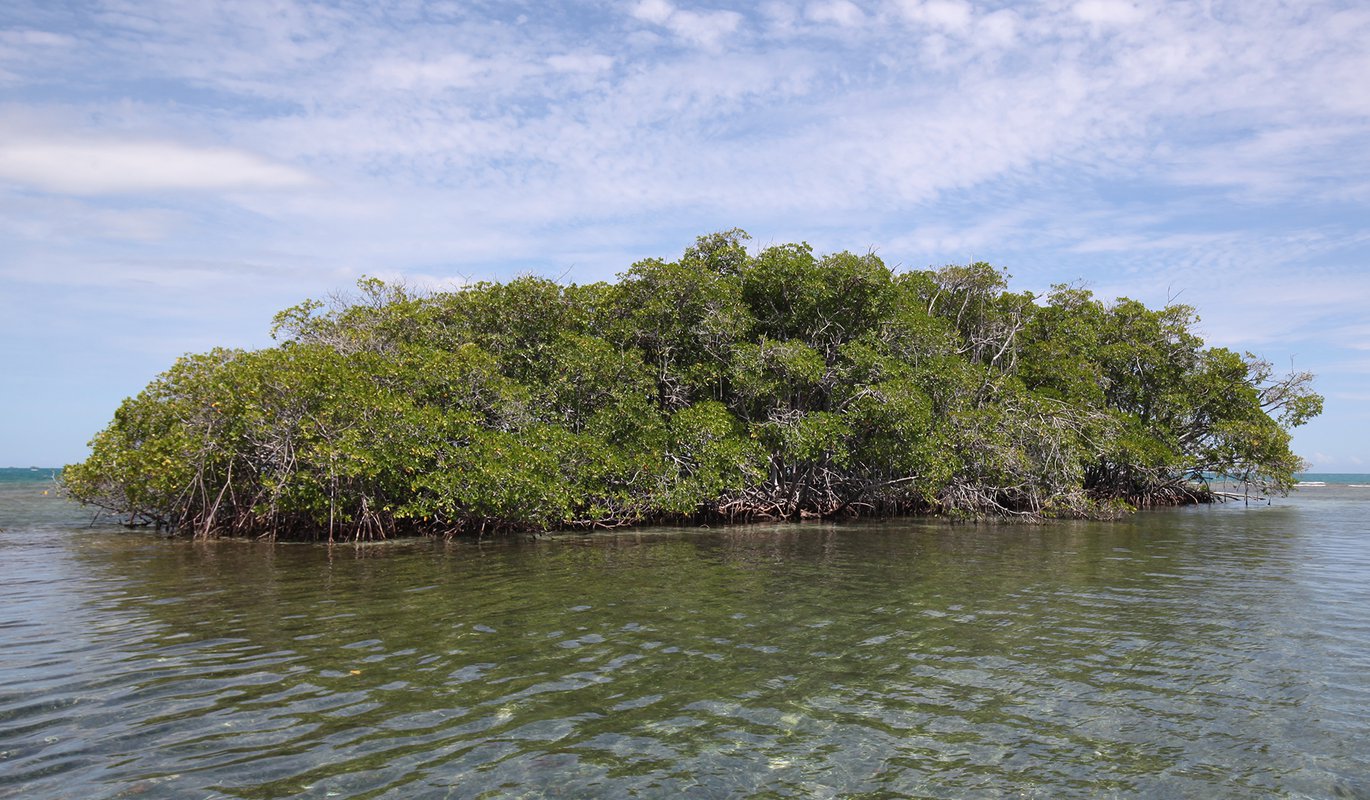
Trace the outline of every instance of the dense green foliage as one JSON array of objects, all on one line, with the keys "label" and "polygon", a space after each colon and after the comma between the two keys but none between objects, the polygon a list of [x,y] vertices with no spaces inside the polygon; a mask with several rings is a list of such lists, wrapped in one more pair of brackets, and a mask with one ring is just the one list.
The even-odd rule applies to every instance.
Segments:
[{"label": "dense green foliage", "polygon": [[565,286],[534,276],[423,296],[367,278],[351,302],[307,302],[278,314],[273,332],[281,346],[257,351],[219,350],[183,358],[136,397],[125,401],[84,462],[64,470],[70,494],[138,522],[190,533],[351,538],[622,525],[646,521],[782,518],[912,512],[1010,516],[1111,515],[1133,505],[1210,499],[1203,477],[1220,473],[1280,491],[1299,467],[1286,431],[1321,411],[1307,373],[1275,378],[1267,361],[1204,345],[1192,331],[1197,317],[1184,305],[1151,310],[1132,300],[1103,303],[1084,290],[1060,286],[1043,298],[1007,291],[1006,275],[983,263],[896,274],[872,254],[816,256],[806,244],[777,245],[752,256],[740,230],[703,237],[677,261],[642,260],[613,283]]}]

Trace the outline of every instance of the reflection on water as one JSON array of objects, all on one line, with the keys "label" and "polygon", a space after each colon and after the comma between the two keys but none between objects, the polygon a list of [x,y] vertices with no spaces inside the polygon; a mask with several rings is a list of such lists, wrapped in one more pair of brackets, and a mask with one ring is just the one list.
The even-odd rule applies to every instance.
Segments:
[{"label": "reflection on water", "polygon": [[1233,506],[1147,514],[1123,523],[1001,527],[912,523],[653,531],[482,543],[415,542],[367,547],[187,542],[80,526],[87,520],[51,499],[3,486],[0,544],[0,797],[605,797],[1370,796],[1370,543],[1363,522],[1370,495],[1330,490],[1258,507]]}]

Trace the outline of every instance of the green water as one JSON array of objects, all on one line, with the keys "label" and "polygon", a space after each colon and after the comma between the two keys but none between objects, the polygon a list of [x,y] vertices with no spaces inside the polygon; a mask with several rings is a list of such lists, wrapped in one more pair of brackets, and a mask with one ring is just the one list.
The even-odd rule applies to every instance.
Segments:
[{"label": "green water", "polygon": [[0,798],[948,797],[1370,797],[1370,491],[1338,487],[1301,491],[1287,501],[1146,514],[1122,523],[1000,527],[914,522],[673,530],[476,543],[415,542],[366,547],[183,542],[100,527],[30,483],[0,489]]}]

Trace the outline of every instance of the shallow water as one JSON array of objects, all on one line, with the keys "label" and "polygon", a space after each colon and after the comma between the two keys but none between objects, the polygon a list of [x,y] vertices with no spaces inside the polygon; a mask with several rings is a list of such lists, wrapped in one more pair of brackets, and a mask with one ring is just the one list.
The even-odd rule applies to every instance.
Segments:
[{"label": "shallow water", "polygon": [[474,543],[413,542],[365,547],[180,541],[100,526],[29,481],[0,486],[0,798],[825,797],[1370,797],[1370,489],[1310,487],[1272,505],[1239,505],[1149,513],[1121,523],[1000,527],[914,522],[671,530]]}]

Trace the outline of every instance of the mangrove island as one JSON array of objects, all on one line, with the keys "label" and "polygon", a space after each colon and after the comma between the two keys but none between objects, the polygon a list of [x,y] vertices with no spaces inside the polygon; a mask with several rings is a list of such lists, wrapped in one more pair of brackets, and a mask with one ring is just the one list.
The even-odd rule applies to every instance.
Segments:
[{"label": "mangrove island", "polygon": [[151,525],[181,534],[329,540],[599,528],[654,522],[700,523],[927,513],[963,518],[1111,517],[1142,507],[1212,501],[1211,476],[1225,476],[1269,492],[1290,488],[1302,462],[1291,452],[1289,430],[1322,411],[1308,373],[1277,374],[1266,359],[1203,345],[1193,308],[1172,303],[1155,310],[1133,300],[1100,301],[1084,288],[1060,284],[1044,296],[1008,291],[1007,274],[983,262],[923,271],[894,271],[873,253],[816,255],[807,244],[784,244],[749,253],[746,233],[736,230],[701,237],[677,260],[644,259],[612,282],[570,286],[535,276],[427,293],[366,277],[354,298],[306,302],[277,314],[272,332],[279,346],[258,350],[222,349],[184,357],[116,411],[84,462],[64,468],[68,494],[134,525]]}]

